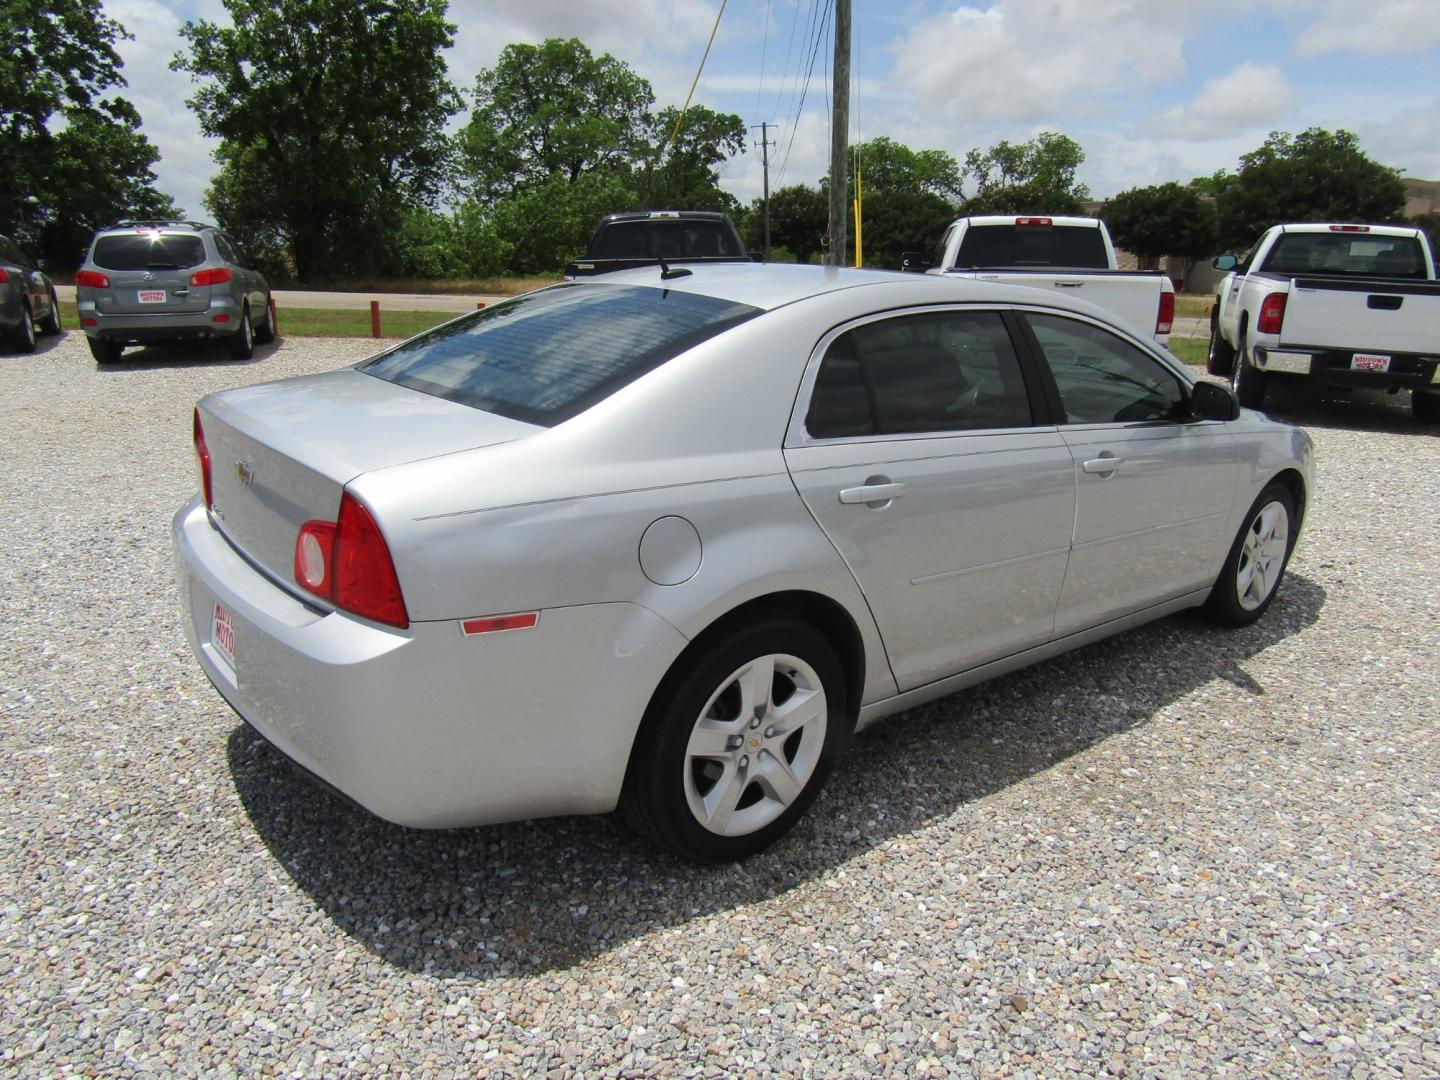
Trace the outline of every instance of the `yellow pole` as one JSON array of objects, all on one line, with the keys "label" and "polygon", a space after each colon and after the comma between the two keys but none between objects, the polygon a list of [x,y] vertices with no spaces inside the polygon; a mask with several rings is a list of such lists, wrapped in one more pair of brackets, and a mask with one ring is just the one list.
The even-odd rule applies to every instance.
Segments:
[{"label": "yellow pole", "polygon": [[855,228],[855,264],[857,268],[863,266],[862,224],[862,179],[860,167],[860,158],[857,150],[856,161],[856,196],[854,202]]}]

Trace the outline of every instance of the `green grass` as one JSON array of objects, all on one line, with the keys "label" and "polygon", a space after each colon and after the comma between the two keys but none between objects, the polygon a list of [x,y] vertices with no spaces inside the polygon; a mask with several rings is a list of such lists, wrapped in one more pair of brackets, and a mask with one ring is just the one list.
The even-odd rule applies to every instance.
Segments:
[{"label": "green grass", "polygon": [[[277,307],[278,327],[283,337],[372,337],[369,309],[319,309],[281,306]],[[455,317],[462,312],[422,311],[404,311],[381,307],[381,336],[388,338],[409,337]],[[71,329],[78,328],[78,316],[75,303],[61,301],[62,324]]]},{"label": "green grass", "polygon": [[1206,360],[1209,342],[1207,338],[1186,338],[1171,336],[1169,343],[1169,350],[1188,365],[1196,365],[1203,366]]},{"label": "green grass", "polygon": [[1176,315],[1186,317],[1208,317],[1215,298],[1208,294],[1201,295],[1181,294],[1176,296]]}]

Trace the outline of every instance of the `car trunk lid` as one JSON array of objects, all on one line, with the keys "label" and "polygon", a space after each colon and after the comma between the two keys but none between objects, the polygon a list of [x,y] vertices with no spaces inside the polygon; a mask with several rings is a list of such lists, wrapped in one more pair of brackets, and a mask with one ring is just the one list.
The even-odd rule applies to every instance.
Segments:
[{"label": "car trunk lid", "polygon": [[335,521],[344,486],[357,476],[373,470],[513,440],[537,431],[534,426],[405,388],[350,369],[219,393],[201,400],[198,410],[211,466],[212,512],[218,525],[236,547],[278,581],[292,582],[295,541],[302,525],[312,519]]},{"label": "car trunk lid", "polygon": [[191,284],[192,273],[208,261],[203,239],[193,233],[167,233],[141,228],[132,233],[119,233],[102,236],[97,240],[92,261],[109,279],[110,287],[99,298],[102,310],[110,314],[160,314],[204,311],[209,307],[211,286]]}]

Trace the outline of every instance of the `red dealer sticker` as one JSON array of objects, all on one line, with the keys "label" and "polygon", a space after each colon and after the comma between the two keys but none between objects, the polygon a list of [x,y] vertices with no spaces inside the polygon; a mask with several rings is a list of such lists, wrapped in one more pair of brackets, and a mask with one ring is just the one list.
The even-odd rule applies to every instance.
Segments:
[{"label": "red dealer sticker", "polygon": [[214,607],[211,640],[214,647],[234,670],[236,664],[235,641],[235,633],[233,617],[221,603],[217,602]]},{"label": "red dealer sticker", "polygon": [[1387,355],[1357,353],[1352,356],[1352,370],[1359,370],[1383,372],[1387,372],[1391,358]]}]

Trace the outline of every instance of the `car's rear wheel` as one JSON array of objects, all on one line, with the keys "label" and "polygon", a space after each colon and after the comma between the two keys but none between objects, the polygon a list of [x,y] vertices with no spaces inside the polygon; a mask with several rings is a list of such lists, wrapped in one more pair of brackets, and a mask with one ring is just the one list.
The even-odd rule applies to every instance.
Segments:
[{"label": "car's rear wheel", "polygon": [[254,334],[250,319],[250,310],[248,304],[242,308],[238,329],[227,338],[227,346],[232,357],[237,360],[247,360],[253,357],[254,349]]},{"label": "car's rear wheel", "polygon": [[1211,319],[1211,332],[1206,364],[1208,372],[1212,375],[1229,378],[1232,374],[1235,363],[1235,349],[1221,338],[1218,326],[1218,312],[1212,308]]},{"label": "car's rear wheel", "polygon": [[119,342],[87,336],[87,342],[93,357],[98,365],[109,365],[118,362],[121,358],[124,346]]},{"label": "car's rear wheel", "polygon": [[45,318],[40,320],[39,327],[42,332],[47,335],[58,335],[62,330],[61,319],[57,296],[52,286],[49,291],[49,311]]},{"label": "car's rear wheel", "polygon": [[806,624],[779,617],[722,632],[717,640],[698,642],[663,680],[647,710],[633,750],[622,803],[628,817],[638,829],[685,858],[704,864],[740,859],[763,849],[789,830],[813,800],[847,740],[851,724],[844,703],[844,680],[836,654],[822,635]]},{"label": "car's rear wheel", "polygon": [[1215,583],[1204,608],[1206,615],[1219,624],[1234,627],[1246,625],[1258,619],[1274,599],[1296,539],[1296,511],[1293,494],[1282,483],[1272,483],[1265,488],[1252,506]]},{"label": "car's rear wheel", "polygon": [[268,293],[264,305],[263,316],[259,326],[254,331],[254,343],[263,345],[272,343],[275,339],[275,334],[271,306],[271,300]]},{"label": "car's rear wheel", "polygon": [[1248,355],[1246,335],[1242,330],[1232,367],[1232,388],[1238,401],[1243,407],[1257,409],[1262,406],[1266,394],[1268,373],[1260,370],[1251,363]]},{"label": "car's rear wheel", "polygon": [[29,307],[22,302],[20,321],[11,332],[11,342],[15,351],[23,354],[34,353],[36,346],[36,331]]},{"label": "car's rear wheel", "polygon": [[1424,423],[1435,423],[1440,422],[1440,394],[1416,390],[1412,392],[1411,406],[1415,419]]}]

